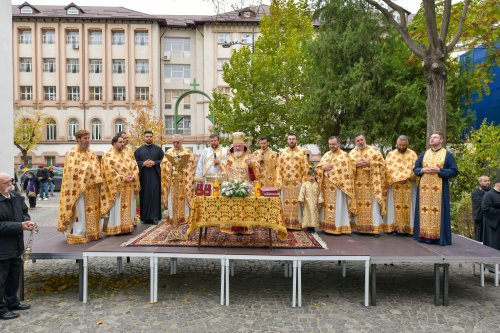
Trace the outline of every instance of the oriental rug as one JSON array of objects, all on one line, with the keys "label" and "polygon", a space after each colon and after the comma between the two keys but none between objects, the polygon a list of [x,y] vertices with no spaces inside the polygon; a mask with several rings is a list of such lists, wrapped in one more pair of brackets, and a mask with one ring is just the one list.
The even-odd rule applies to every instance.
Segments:
[{"label": "oriental rug", "polygon": [[[201,243],[201,247],[247,248],[245,247],[254,248],[269,248],[269,238],[268,229],[253,228],[254,233],[251,235],[230,235],[220,232],[219,227],[209,227],[207,232],[206,239],[204,234]],[[153,226],[144,231],[139,235],[122,244],[123,247],[142,247],[146,246],[167,247],[198,247],[199,232],[196,232],[193,236],[186,240],[166,241],[166,237],[172,229],[172,225],[164,222],[157,225]],[[289,231],[286,239],[280,240],[273,231],[272,234],[272,244],[273,248],[303,249],[322,248],[326,248],[325,244],[317,233],[311,233],[307,231]],[[179,226],[179,231],[185,236],[189,225],[185,224]]]}]

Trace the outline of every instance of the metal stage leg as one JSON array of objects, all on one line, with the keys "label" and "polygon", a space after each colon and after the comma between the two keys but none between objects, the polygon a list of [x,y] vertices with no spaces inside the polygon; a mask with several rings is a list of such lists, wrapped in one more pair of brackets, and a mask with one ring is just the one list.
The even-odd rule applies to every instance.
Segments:
[{"label": "metal stage leg", "polygon": [[77,259],[77,262],[79,266],[79,274],[78,272],[79,280],[79,300],[82,301],[83,301],[83,297],[84,289],[83,291],[84,279],[84,274],[83,259]]},{"label": "metal stage leg", "polygon": [[292,292],[292,307],[296,307],[297,293],[298,289],[297,280],[297,261],[299,260],[294,260],[293,263],[293,272],[294,272],[292,282],[293,289]]},{"label": "metal stage leg", "polygon": [[346,276],[346,262],[344,261],[342,261],[342,277],[345,278]]},{"label": "metal stage leg", "polygon": [[495,287],[498,287],[499,285],[499,264],[495,264],[495,274],[494,272],[495,276]]},{"label": "metal stage leg", "polygon": [[130,257],[126,257],[126,262],[129,263],[130,263]]},{"label": "metal stage leg", "polygon": [[177,273],[177,258],[172,258],[174,259],[173,261],[173,265],[174,275],[178,274]]},{"label": "metal stage leg", "polygon": [[226,282],[225,289],[226,306],[229,306],[229,285],[230,261],[231,260],[226,258],[225,263],[225,284]]},{"label": "metal stage leg", "polygon": [[440,264],[434,264],[434,268],[435,286],[435,297],[434,302],[435,300],[435,305],[438,306],[440,305]]},{"label": "metal stage leg", "polygon": [[370,275],[371,281],[370,296],[371,302],[370,302],[372,306],[376,306],[376,264],[371,264]]},{"label": "metal stage leg", "polygon": [[224,258],[222,259],[221,260],[221,288],[220,295],[221,293],[220,300],[220,304],[223,305],[224,305],[225,286],[225,258]]},{"label": "metal stage leg", "polygon": [[84,304],[87,303],[88,299],[88,257],[84,256],[83,259],[83,296],[82,300]]},{"label": "metal stage leg", "polygon": [[19,282],[18,297],[19,301],[24,301],[25,297],[24,288],[25,288],[24,283],[24,262],[23,262],[20,273]]},{"label": "metal stage leg", "polygon": [[293,265],[291,264],[289,264],[288,269],[289,267],[288,276],[288,277],[292,277],[293,275]]},{"label": "metal stage leg", "polygon": [[159,261],[158,257],[153,257],[154,261],[154,279],[155,283],[154,298],[154,302],[157,303],[158,301],[158,274],[159,276],[158,269],[158,261]]},{"label": "metal stage leg", "polygon": [[298,299],[298,307],[302,307],[302,277],[301,270],[302,264],[300,260],[298,260],[297,263],[296,273],[297,275],[297,279],[298,289],[297,287],[298,293],[297,295]]},{"label": "metal stage leg", "polygon": [[443,267],[443,304],[444,306],[448,306],[448,301],[449,281],[449,264],[444,264]]},{"label": "metal stage leg", "polygon": [[284,267],[284,277],[286,278],[290,277],[288,275],[288,265],[291,263],[285,262]]},{"label": "metal stage leg", "polygon": [[119,274],[123,274],[124,271],[123,266],[123,262],[122,257],[117,257],[117,273]]},{"label": "metal stage leg", "polygon": [[364,303],[365,307],[369,307],[369,296],[370,288],[369,284],[370,276],[370,264],[369,260],[366,260],[365,263],[365,286],[364,299]]},{"label": "metal stage leg", "polygon": [[153,303],[155,302],[155,288],[154,283],[155,285],[154,276],[155,276],[154,269],[154,258],[152,257],[150,257],[150,302]]},{"label": "metal stage leg", "polygon": [[171,258],[170,261],[170,275],[174,275],[176,274],[177,258]]},{"label": "metal stage leg", "polygon": [[485,268],[483,263],[481,263],[480,266],[480,286],[483,287],[484,287],[484,272]]},{"label": "metal stage leg", "polygon": [[234,273],[235,261],[231,262],[230,263],[230,276],[233,277],[234,277]]},{"label": "metal stage leg", "polygon": [[472,271],[473,277],[475,274],[475,269],[476,265],[477,264],[473,263],[472,267]]}]

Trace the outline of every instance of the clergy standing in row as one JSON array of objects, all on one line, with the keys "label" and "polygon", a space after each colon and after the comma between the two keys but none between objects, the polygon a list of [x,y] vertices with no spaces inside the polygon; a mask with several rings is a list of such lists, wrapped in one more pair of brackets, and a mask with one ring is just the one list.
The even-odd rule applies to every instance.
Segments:
[{"label": "clergy standing in row", "polygon": [[68,244],[80,244],[101,238],[100,221],[100,209],[99,186],[102,182],[101,167],[97,155],[89,149],[90,137],[90,132],[86,130],[79,130],[76,134],[77,145],[67,153],[63,177],[61,186],[59,212],[57,231],[66,233]]},{"label": "clergy standing in row", "polygon": [[149,130],[146,130],[143,137],[145,144],[141,146],[135,151],[134,155],[139,168],[140,188],[140,211],[141,221],[150,224],[157,224],[161,219],[161,177],[160,164],[164,156],[163,150],[157,145],[153,144],[153,132]]},{"label": "clergy standing in row", "polygon": [[449,179],[456,177],[458,174],[458,168],[453,154],[442,147],[443,137],[442,133],[433,133],[430,137],[429,142],[430,148],[421,154],[417,160],[413,170],[416,176],[420,177],[418,187],[415,216],[414,234],[414,238],[423,242],[442,245],[451,245],[452,241],[451,236],[450,207]]},{"label": "clergy standing in row", "polygon": [[219,144],[219,138],[218,134],[211,134],[209,138],[210,140],[210,147],[205,148],[202,152],[197,163],[195,173],[195,181],[203,183],[204,182],[212,177],[220,177],[223,171],[222,166],[225,162],[227,157],[227,149],[223,147]]},{"label": "clergy standing in row", "polygon": [[484,195],[482,203],[482,207],[484,230],[484,244],[493,248],[500,250],[500,177],[497,177],[494,182],[495,182],[494,187],[490,190]]},{"label": "clergy standing in row", "polygon": [[384,228],[386,232],[395,232],[405,234],[413,234],[414,218],[416,198],[416,177],[413,171],[417,157],[416,153],[408,147],[409,139],[402,134],[397,140],[395,149],[389,152],[386,157],[386,180],[388,188],[387,191],[387,214]]},{"label": "clergy standing in row", "polygon": [[289,134],[287,138],[288,147],[284,148],[280,153],[277,166],[277,187],[281,189],[281,197],[282,201],[286,227],[291,230],[301,230],[301,216],[299,208],[298,198],[302,182],[307,181],[307,175],[309,166],[306,152],[297,146],[296,134]]},{"label": "clergy standing in row", "polygon": [[323,155],[319,163],[316,167],[316,172],[320,189],[324,202],[323,213],[323,217],[320,222],[320,228],[326,233],[338,235],[351,233],[350,218],[350,213],[356,215],[356,203],[354,198],[353,173],[351,161],[348,154],[340,149],[340,142],[338,137],[332,136],[328,141],[330,151]]},{"label": "clergy standing in row", "polygon": [[128,153],[124,151],[125,144],[122,136],[115,135],[111,140],[112,148],[102,156],[102,165],[103,181],[100,192],[101,204],[101,214],[104,218],[103,231],[108,235],[114,235],[131,233],[135,225],[135,196],[139,191],[139,186],[138,167],[134,158]]},{"label": "clergy standing in row", "polygon": [[386,213],[385,190],[385,165],[383,156],[377,148],[367,145],[363,134],[357,134],[355,137],[355,148],[349,153],[354,169],[354,190],[357,207],[352,226],[353,230],[360,233],[379,234],[384,230],[383,225],[383,217]]},{"label": "clergy standing in row", "polygon": [[276,187],[277,162],[278,158],[277,153],[273,151],[269,148],[269,140],[265,137],[259,138],[259,143],[260,149],[253,153],[254,160],[256,161],[256,173],[257,179],[262,187]]},{"label": "clergy standing in row", "polygon": [[181,224],[186,223],[188,218],[194,194],[193,189],[193,180],[195,160],[191,151],[183,147],[183,136],[176,134],[172,138],[173,147],[167,150],[161,164],[161,172],[162,176],[161,183],[162,196],[164,208],[168,213],[168,222],[172,223]]}]

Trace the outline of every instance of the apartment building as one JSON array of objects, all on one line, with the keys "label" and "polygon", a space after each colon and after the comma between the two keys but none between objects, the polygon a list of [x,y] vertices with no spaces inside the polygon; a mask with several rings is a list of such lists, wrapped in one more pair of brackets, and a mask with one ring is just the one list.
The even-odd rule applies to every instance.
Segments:
[{"label": "apartment building", "polygon": [[[75,131],[84,128],[91,132],[91,147],[100,155],[109,149],[112,136],[120,130],[126,129],[126,122],[131,119],[132,107],[135,101],[152,98],[157,112],[165,122],[166,135],[174,134],[175,104],[182,94],[192,89],[201,90],[210,97],[214,88],[230,94],[229,86],[222,80],[222,67],[234,50],[245,45],[252,47],[259,33],[259,23],[263,14],[268,13],[269,7],[264,5],[211,16],[150,15],[120,7],[80,6],[72,2],[66,6],[35,6],[26,2],[13,8],[14,107],[17,112],[40,111],[44,113],[43,139],[37,149],[29,153],[30,165],[64,163],[64,154],[75,145]],[[209,118],[209,99],[201,94],[189,94],[181,100],[178,110],[178,132],[184,136],[186,146],[198,154],[206,145],[212,124]],[[15,160],[17,165],[21,164],[21,152]]]}]

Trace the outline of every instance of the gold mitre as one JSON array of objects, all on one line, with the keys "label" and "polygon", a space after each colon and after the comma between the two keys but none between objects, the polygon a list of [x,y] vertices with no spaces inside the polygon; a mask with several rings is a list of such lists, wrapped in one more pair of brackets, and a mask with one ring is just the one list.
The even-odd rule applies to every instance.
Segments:
[{"label": "gold mitre", "polygon": [[241,143],[245,144],[245,134],[242,132],[235,132],[231,135],[233,143],[234,144]]}]

